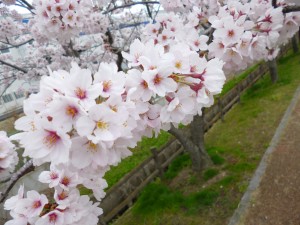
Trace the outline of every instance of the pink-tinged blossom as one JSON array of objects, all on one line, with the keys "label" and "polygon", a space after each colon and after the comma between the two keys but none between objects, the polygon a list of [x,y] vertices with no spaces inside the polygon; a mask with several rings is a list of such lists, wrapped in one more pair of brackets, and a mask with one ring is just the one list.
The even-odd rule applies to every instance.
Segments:
[{"label": "pink-tinged blossom", "polygon": [[145,71],[142,74],[142,78],[147,82],[149,89],[153,91],[156,94],[162,97],[164,97],[165,96],[167,92],[174,92],[177,88],[177,83],[171,78],[170,77],[172,74],[172,68],[170,67],[168,68],[163,68]]},{"label": "pink-tinged blossom", "polygon": [[53,100],[49,105],[49,110],[48,108],[47,113],[53,118],[52,121],[58,127],[67,132],[71,130],[80,116],[86,115],[86,113],[83,108],[79,105],[77,99],[58,95],[54,95]]},{"label": "pink-tinged blossom", "polygon": [[94,76],[94,83],[99,83],[103,86],[99,89],[101,90],[100,95],[104,98],[106,98],[113,94],[116,95],[121,95],[125,90],[124,86],[125,82],[125,74],[122,72],[118,72],[118,68],[116,64],[114,63],[109,63],[111,64],[105,63],[101,63],[98,71]]},{"label": "pink-tinged blossom", "polygon": [[21,185],[19,188],[17,195],[11,197],[6,200],[4,204],[4,209],[7,210],[15,210],[16,207],[19,200],[23,199],[25,197],[24,194],[24,185]]},{"label": "pink-tinged blossom", "polygon": [[69,150],[71,145],[71,141],[69,136],[65,132],[61,131],[58,127],[56,127],[50,122],[44,119],[40,121],[40,128],[34,131],[30,132],[21,133],[21,135],[16,134],[16,139],[20,139],[21,145],[25,148],[23,156],[28,156],[34,159],[34,163],[39,165],[46,162],[50,162],[54,164],[64,163],[68,162],[69,156]]},{"label": "pink-tinged blossom", "polygon": [[226,45],[233,44],[237,42],[244,31],[244,28],[236,25],[232,18],[233,17],[225,17],[227,18],[222,18],[224,24],[223,26],[225,27],[217,29],[216,30],[214,33],[214,37],[218,39],[221,39],[224,44]]},{"label": "pink-tinged blossom", "polygon": [[53,167],[52,168],[51,166],[50,171],[43,171],[39,176],[39,178],[38,178],[41,183],[48,183],[50,188],[52,188],[58,186],[60,181],[60,174],[61,172]]},{"label": "pink-tinged blossom", "polygon": [[142,80],[142,75],[141,71],[134,69],[130,69],[126,75],[126,87],[129,89],[127,90],[128,92],[130,88],[131,90],[130,96],[131,98],[136,100],[141,99],[145,102],[150,100],[153,94],[151,90],[148,88],[148,84],[143,78]]},{"label": "pink-tinged blossom", "polygon": [[15,167],[18,162],[18,157],[14,144],[12,144],[10,140],[7,136],[6,132],[2,131],[0,131],[0,175],[4,176],[3,175],[10,172],[13,172]]},{"label": "pink-tinged blossom", "polygon": [[168,104],[164,106],[161,110],[160,119],[161,119],[163,123],[171,122],[177,124],[182,123],[187,115],[195,113],[194,112],[195,100],[194,95],[195,97],[195,94],[189,87],[185,86],[186,87],[179,88],[178,92],[175,93],[174,96],[170,95],[171,96],[166,96],[166,100],[168,101]]},{"label": "pink-tinged blossom", "polygon": [[34,217],[39,216],[42,211],[44,207],[48,202],[48,200],[46,196],[42,194],[42,195],[35,191],[28,191],[26,195],[26,198],[21,199],[17,204],[17,206],[14,211],[20,214],[26,215],[29,217]]},{"label": "pink-tinged blossom", "polygon": [[110,155],[109,153],[109,149],[103,148],[103,146],[94,143],[86,138],[78,137],[73,139],[72,143],[71,154],[71,163],[76,167],[79,169],[85,168],[86,167],[90,167],[95,168],[98,166],[106,167],[105,166],[109,165],[109,159]]},{"label": "pink-tinged blossom", "polygon": [[142,56],[145,48],[145,46],[139,39],[135,39],[131,45],[130,44],[130,49],[129,53],[125,52],[122,52],[122,56],[129,62],[129,67],[133,67],[141,65],[140,64],[139,57]]},{"label": "pink-tinged blossom", "polygon": [[48,183],[50,188],[55,187],[59,187],[65,190],[68,190],[77,186],[81,181],[75,168],[68,166],[65,165],[67,164],[62,164],[55,166],[52,164],[50,168],[50,171],[43,171],[39,176],[39,181],[43,183]]},{"label": "pink-tinged blossom", "polygon": [[101,90],[101,86],[98,82],[98,84],[93,84],[91,73],[91,71],[86,69],[81,69],[76,63],[72,63],[72,67],[70,71],[70,75],[66,78],[66,81],[64,87],[64,93],[68,96],[77,99],[79,104],[85,108],[86,109],[88,109],[95,104],[95,99],[100,96]]},{"label": "pink-tinged blossom", "polygon": [[78,120],[76,125],[78,134],[83,137],[86,136],[87,138],[97,144],[100,141],[113,141],[120,136],[121,132],[120,128],[124,121],[117,120],[117,113],[104,104],[99,104],[101,105],[96,105],[92,107],[89,111],[88,116],[83,116]]},{"label": "pink-tinged blossom", "polygon": [[39,218],[36,222],[35,225],[64,225],[64,214],[58,210],[53,210]]},{"label": "pink-tinged blossom", "polygon": [[189,56],[190,53],[189,46],[185,44],[177,44],[179,45],[172,46],[170,49],[169,54],[166,54],[169,58],[166,59],[169,63],[173,67],[172,70],[174,73],[188,73],[190,69],[188,56]]}]

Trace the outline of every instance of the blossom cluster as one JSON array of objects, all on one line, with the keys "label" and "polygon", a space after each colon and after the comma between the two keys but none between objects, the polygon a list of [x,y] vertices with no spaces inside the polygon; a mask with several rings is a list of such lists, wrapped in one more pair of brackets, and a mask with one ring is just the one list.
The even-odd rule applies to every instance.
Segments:
[{"label": "blossom cluster", "polygon": [[11,39],[15,36],[21,34],[20,27],[17,23],[16,24],[12,18],[7,16],[8,17],[1,18],[0,21],[0,40],[4,40]]},{"label": "blossom cluster", "polygon": [[[78,187],[83,186],[93,191],[94,196],[99,200],[105,196],[104,190],[107,186],[103,176],[110,166],[116,165],[125,157],[132,155],[128,148],[133,148],[143,136],[152,136],[153,132],[158,133],[161,129],[168,130],[172,122],[176,127],[179,123],[188,124],[196,114],[201,114],[201,108],[213,105],[213,95],[220,93],[225,80],[222,61],[215,59],[208,61],[200,56],[187,45],[182,43],[172,46],[166,50],[164,46],[150,41],[143,43],[139,40],[135,40],[131,46],[129,53],[123,52],[123,56],[128,60],[131,68],[126,73],[119,71],[115,63],[101,63],[97,72],[93,75],[89,69],[82,69],[74,62],[70,72],[62,70],[50,71],[50,75],[42,78],[40,84],[40,92],[31,95],[24,103],[24,110],[25,116],[16,121],[15,127],[22,132],[10,137],[19,142],[24,149],[23,156],[32,158],[34,165],[40,165],[50,161],[50,170],[42,172],[39,177],[39,181],[47,184],[59,194],[73,193]],[[61,204],[55,199],[59,216],[51,217],[53,210],[43,215],[47,201],[39,195],[34,194],[34,199],[44,199],[36,215],[27,210],[26,204],[20,204],[16,210],[12,210],[13,222],[26,212],[26,221],[31,224],[44,224],[36,221],[46,217],[54,221],[67,220],[69,211],[73,212],[71,205],[64,205],[62,210],[58,210]]]},{"label": "blossom cluster", "polygon": [[11,142],[7,135],[4,131],[0,131],[0,173],[1,177],[5,177],[7,175],[11,172],[13,172],[15,167],[18,162],[18,158],[16,150],[15,152],[15,147]]},{"label": "blossom cluster", "polygon": [[34,0],[33,4],[35,7],[36,16],[34,17],[32,29],[34,33],[38,38],[40,34],[43,38],[56,39],[63,43],[64,42],[68,42],[73,36],[78,36],[80,32],[85,31],[89,33],[97,32],[100,30],[106,30],[108,23],[104,16],[99,12],[94,12],[92,6],[86,1],[68,0],[46,1]]},{"label": "blossom cluster", "polygon": [[[144,35],[149,38],[155,38],[158,43],[163,43],[167,46],[180,42],[188,42],[196,51],[195,44],[200,52],[207,50],[208,58],[219,58],[225,62],[224,68],[225,72],[229,73],[244,69],[254,62],[262,59],[271,60],[275,58],[279,51],[279,46],[283,44],[297,32],[300,22],[300,16],[299,12],[288,13],[284,15],[281,8],[290,4],[281,1],[277,1],[278,7],[274,8],[270,0],[255,0],[251,1],[227,0],[220,4],[216,1],[200,1],[199,4],[195,2],[188,4],[184,1],[163,1],[169,10],[178,11],[177,7],[188,6],[191,12],[183,17],[170,13],[157,18],[158,23],[148,25],[145,29]],[[212,36],[211,41],[206,48],[200,47],[200,44],[206,44],[207,39],[200,35],[202,33],[207,33]],[[203,7],[209,3],[209,7]],[[208,13],[208,9],[213,10]]]},{"label": "blossom cluster", "polygon": [[[19,193],[6,201],[5,209],[10,210],[12,218],[6,225],[19,224],[96,224],[102,210],[86,196],[80,196],[78,189],[84,187],[91,190],[98,202],[104,197],[107,184],[103,177],[111,166],[116,166],[122,159],[132,154],[129,148],[135,147],[142,137],[157,134],[162,130],[168,130],[171,125],[189,124],[195,115],[201,115],[203,107],[210,107],[213,103],[213,96],[221,92],[225,80],[224,69],[231,72],[245,68],[256,60],[265,59],[273,59],[277,54],[279,44],[284,42],[295,33],[300,22],[298,13],[282,14],[282,7],[287,4],[278,0],[278,8],[273,8],[270,0],[224,0],[221,5],[217,0],[161,1],[166,10],[189,11],[184,17],[171,12],[157,17],[157,22],[146,26],[141,40],[137,39],[132,42],[128,52],[122,52],[122,56],[129,63],[127,72],[119,71],[115,63],[101,62],[94,53],[84,58],[78,58],[71,65],[71,70],[66,66],[72,58],[63,55],[65,45],[58,51],[50,45],[32,52],[32,57],[37,59],[28,61],[42,70],[30,70],[32,74],[38,73],[46,75],[45,67],[50,60],[53,71],[49,68],[49,76],[42,76],[40,84],[40,90],[24,101],[24,116],[16,121],[15,126],[20,132],[10,138],[19,142],[24,149],[23,156],[32,158],[35,166],[50,162],[50,169],[40,174],[39,181],[54,189],[53,199],[35,191],[28,191],[26,197],[21,186]],[[67,0],[43,1],[35,0],[36,15],[31,32],[42,42],[52,37],[62,42],[68,41],[72,48],[67,50],[79,50],[93,46],[89,40],[85,43],[69,42],[71,37],[78,35],[81,30],[87,33],[99,32],[103,34],[108,24],[103,15],[97,12],[85,1]],[[126,46],[130,41],[117,39],[117,45]],[[50,52],[51,58],[35,57]],[[101,43],[105,42],[99,33]],[[120,31],[119,39],[124,36]],[[86,65],[89,69],[81,69]]]},{"label": "blossom cluster", "polygon": [[83,224],[96,225],[98,221],[98,216],[102,214],[102,210],[98,206],[99,203],[92,203],[87,195],[81,196],[78,190],[67,191],[63,189],[57,189],[54,194],[55,203],[51,203],[46,196],[35,191],[28,191],[25,196],[24,186],[21,186],[17,195],[12,197],[5,202],[4,209],[9,210],[11,215],[14,219],[7,222],[6,225],[29,225],[27,224],[46,225],[52,224],[59,225],[81,225]]}]

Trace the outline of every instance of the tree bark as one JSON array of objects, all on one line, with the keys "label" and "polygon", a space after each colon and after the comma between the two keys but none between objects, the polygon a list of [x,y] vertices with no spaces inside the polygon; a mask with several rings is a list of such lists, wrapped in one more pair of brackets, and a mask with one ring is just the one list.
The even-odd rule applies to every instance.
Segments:
[{"label": "tree bark", "polygon": [[192,142],[198,147],[198,151],[200,152],[201,161],[203,169],[204,168],[206,168],[213,164],[205,148],[204,139],[205,132],[204,128],[205,128],[204,114],[204,110],[202,110],[202,116],[196,115],[193,120],[194,121],[190,124],[190,128],[191,138]]},{"label": "tree bark", "polygon": [[189,154],[191,158],[192,164],[192,169],[197,172],[200,172],[203,168],[203,166],[201,162],[201,158],[199,149],[191,140],[186,133],[182,132],[184,131],[176,128],[172,125],[171,129],[169,131],[182,145],[184,148]]},{"label": "tree bark", "polygon": [[268,61],[268,65],[271,78],[272,83],[276,83],[278,79],[278,72],[276,59],[272,59],[274,60]]},{"label": "tree bark", "polygon": [[182,130],[178,129],[173,126],[171,128],[169,131],[173,136],[177,138],[177,140],[181,143],[184,148],[189,154],[191,158],[192,164],[192,169],[197,172],[199,172],[206,168],[212,164],[212,162],[209,156],[205,150],[204,143],[204,122],[203,117],[199,116],[195,116],[194,120],[190,126],[191,136]]},{"label": "tree bark", "polygon": [[299,51],[299,49],[297,37],[295,34],[292,38],[292,43],[293,51],[294,53],[298,53]]}]

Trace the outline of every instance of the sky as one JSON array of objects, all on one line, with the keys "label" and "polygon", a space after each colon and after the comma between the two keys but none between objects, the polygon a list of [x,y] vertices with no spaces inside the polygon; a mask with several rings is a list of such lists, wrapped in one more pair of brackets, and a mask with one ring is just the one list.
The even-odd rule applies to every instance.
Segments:
[{"label": "sky", "polygon": [[[29,11],[21,7],[15,6],[10,6],[11,9],[15,9],[16,10],[21,14],[25,14],[29,13]],[[32,4],[32,0],[27,0],[28,3]]]}]

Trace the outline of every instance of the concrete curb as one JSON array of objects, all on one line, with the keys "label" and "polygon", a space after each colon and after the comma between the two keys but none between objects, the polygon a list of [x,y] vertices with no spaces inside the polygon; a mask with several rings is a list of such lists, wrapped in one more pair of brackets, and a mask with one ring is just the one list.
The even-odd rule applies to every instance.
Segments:
[{"label": "concrete curb", "polygon": [[270,155],[273,153],[286,127],[290,117],[296,105],[300,98],[300,85],[295,92],[294,96],[279,125],[270,143],[270,145],[267,149],[258,167],[255,172],[255,173],[251,180],[249,185],[238,206],[230,220],[228,225],[242,225],[242,220],[247,210],[254,195],[256,190],[258,187],[265,172]]}]

